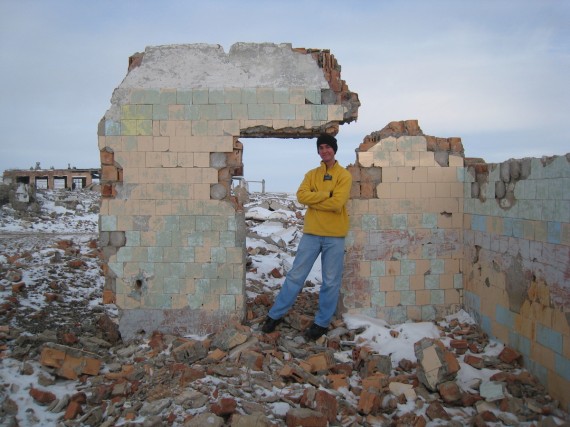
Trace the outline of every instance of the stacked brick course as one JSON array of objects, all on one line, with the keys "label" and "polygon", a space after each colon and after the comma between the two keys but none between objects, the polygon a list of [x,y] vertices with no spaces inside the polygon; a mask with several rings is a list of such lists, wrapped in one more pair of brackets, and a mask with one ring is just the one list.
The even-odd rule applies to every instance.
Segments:
[{"label": "stacked brick course", "polygon": [[570,405],[570,302],[570,191],[570,155],[538,159],[514,159],[498,164],[475,163],[468,166],[465,173],[464,230],[465,257],[464,268],[465,306],[488,334],[513,347],[523,355],[525,366],[538,376],[549,392],[564,403],[566,410]]},{"label": "stacked brick course", "polygon": [[[159,330],[174,333],[207,333],[222,329],[227,322],[244,318],[245,224],[241,202],[231,191],[231,176],[243,174],[241,137],[312,137],[324,131],[335,135],[340,125],[356,119],[360,102],[340,77],[340,67],[328,50],[292,49],[290,45],[236,44],[227,56],[218,45],[187,45],[150,48],[129,58],[129,73],[113,96],[112,105],[98,127],[102,174],[100,233],[105,261],[105,301],[116,303],[121,312],[120,329],[125,339]],[[396,323],[412,320],[432,320],[464,306],[489,334],[521,352],[527,365],[569,410],[570,362],[570,171],[568,155],[550,158],[511,160],[495,166],[476,159],[465,159],[461,139],[425,136],[415,120],[393,123],[365,137],[357,152],[356,164],[348,167],[354,178],[349,207],[351,226],[347,241],[340,312],[361,313]]]},{"label": "stacked brick course", "polygon": [[[345,311],[379,317],[395,323],[403,322],[408,319],[429,320],[457,309],[461,301],[462,283],[461,263],[463,256],[462,233],[463,215],[463,150],[459,138],[447,139],[425,136],[415,120],[391,123],[381,130],[365,137],[357,153],[357,164],[348,168],[353,175],[353,186],[349,208],[352,222],[348,240],[342,304]],[[447,141],[447,143],[428,145],[428,141]]]},{"label": "stacked brick course", "polygon": [[[180,333],[207,333],[219,330],[230,320],[242,320],[245,310],[245,223],[239,199],[231,194],[231,177],[242,173],[240,136],[261,137],[311,137],[323,132],[337,133],[339,124],[356,120],[359,101],[340,78],[340,68],[330,52],[317,50],[295,51],[290,45],[254,44],[235,44],[226,56],[218,45],[188,45],[147,48],[144,54],[133,55],[129,62],[129,73],[113,96],[112,105],[99,125],[99,148],[101,153],[103,197],[100,214],[100,231],[105,261],[106,284],[104,293],[106,301],[116,303],[121,311],[120,330],[125,339],[159,330]],[[289,81],[281,69],[289,66],[295,75]],[[203,81],[204,76],[220,76],[221,80]],[[267,79],[268,71],[273,65],[276,77]]]}]

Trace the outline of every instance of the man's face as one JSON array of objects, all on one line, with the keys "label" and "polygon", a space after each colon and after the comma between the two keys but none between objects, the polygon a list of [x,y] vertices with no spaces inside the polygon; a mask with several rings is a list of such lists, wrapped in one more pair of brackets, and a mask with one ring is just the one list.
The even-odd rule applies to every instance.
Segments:
[{"label": "man's face", "polygon": [[335,153],[333,148],[327,144],[320,144],[318,147],[318,152],[322,160],[325,162],[332,160],[335,156]]}]

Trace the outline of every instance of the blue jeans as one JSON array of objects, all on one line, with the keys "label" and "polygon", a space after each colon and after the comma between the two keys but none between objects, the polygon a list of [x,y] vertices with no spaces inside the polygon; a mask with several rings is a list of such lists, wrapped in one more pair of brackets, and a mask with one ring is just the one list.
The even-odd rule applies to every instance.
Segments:
[{"label": "blue jeans", "polygon": [[321,255],[322,277],[319,299],[319,307],[315,317],[315,324],[327,328],[336,310],[341,286],[344,263],[344,237],[325,237],[307,234],[303,234],[291,269],[288,273],[280,291],[276,298],[274,303],[268,314],[273,319],[281,319],[294,304],[297,296],[304,286],[306,279],[319,255]]}]

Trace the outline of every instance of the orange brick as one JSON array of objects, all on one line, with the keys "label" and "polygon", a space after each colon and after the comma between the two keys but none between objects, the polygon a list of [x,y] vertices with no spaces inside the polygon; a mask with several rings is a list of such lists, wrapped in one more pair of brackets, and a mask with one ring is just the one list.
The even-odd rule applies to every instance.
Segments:
[{"label": "orange brick", "polygon": [[444,269],[445,273],[450,273],[454,274],[460,272],[459,260],[455,259],[446,259],[445,262],[445,267]]},{"label": "orange brick", "polygon": [[555,372],[549,371],[548,374],[548,392],[556,399],[560,401],[562,409],[566,411],[570,411],[570,393],[567,392],[570,390],[570,382],[562,377],[556,374]]},{"label": "orange brick", "polygon": [[440,288],[443,289],[449,290],[454,288],[453,275],[449,274],[442,274],[440,275],[439,276],[440,284]]},{"label": "orange brick", "polygon": [[410,290],[423,290],[425,289],[424,276],[422,275],[413,275],[415,276],[410,276]]},{"label": "orange brick", "polygon": [[430,305],[430,291],[428,290],[418,290],[420,291],[416,291],[416,304],[420,306],[429,305]]},{"label": "orange brick", "polygon": [[116,299],[115,292],[110,290],[105,290],[103,291],[102,300],[103,304],[114,304],[116,303]]},{"label": "orange brick", "polygon": [[326,377],[330,385],[333,389],[337,390],[344,387],[348,388],[349,385],[348,380],[345,374],[331,374]]},{"label": "orange brick", "polygon": [[396,306],[401,303],[400,302],[400,292],[398,291],[394,291],[390,292],[386,292],[386,306],[388,307],[392,307]]},{"label": "orange brick", "polygon": [[531,359],[538,363],[540,365],[550,370],[555,371],[555,354],[551,349],[547,348],[536,342],[531,342],[531,353],[530,355]]},{"label": "orange brick", "polygon": [[493,336],[495,336],[499,341],[504,342],[508,342],[509,334],[509,329],[505,326],[500,324],[493,320],[492,325],[492,330]]},{"label": "orange brick", "polygon": [[62,377],[73,380],[78,379],[81,374],[98,375],[102,363],[95,355],[78,349],[64,346],[52,343],[47,343],[43,349],[41,355],[40,363],[43,365],[57,368],[57,374]]},{"label": "orange brick", "polygon": [[416,273],[420,275],[426,274],[430,269],[431,265],[429,260],[424,260],[418,259],[420,260],[416,260]]},{"label": "orange brick", "polygon": [[443,292],[445,292],[445,304],[459,304],[460,302],[460,295],[461,295],[459,291],[455,289],[447,289]]},{"label": "orange brick", "polygon": [[101,164],[104,165],[114,165],[114,153],[112,152],[106,151],[104,150],[100,152],[100,156]]},{"label": "orange brick", "polygon": [[400,261],[387,261],[386,264],[386,274],[392,276],[396,276],[400,275]]},{"label": "orange brick", "polygon": [[422,314],[421,307],[417,306],[407,306],[407,313],[408,319],[412,320],[413,321],[421,321],[422,319]]},{"label": "orange brick", "polygon": [[102,166],[102,170],[101,179],[104,181],[117,181],[118,179],[118,172],[116,167],[114,166],[108,165],[104,165]]},{"label": "orange brick", "polygon": [[393,291],[394,291],[395,287],[395,277],[393,276],[386,276],[380,278],[380,291],[388,292]]},{"label": "orange brick", "polygon": [[310,372],[314,373],[315,372],[328,370],[335,365],[335,361],[329,353],[320,353],[311,356],[307,358],[306,362],[310,364]]}]

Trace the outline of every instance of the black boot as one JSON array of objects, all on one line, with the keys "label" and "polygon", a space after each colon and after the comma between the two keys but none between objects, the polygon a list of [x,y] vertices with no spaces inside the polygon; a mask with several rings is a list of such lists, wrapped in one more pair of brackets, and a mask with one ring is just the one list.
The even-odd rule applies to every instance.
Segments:
[{"label": "black boot", "polygon": [[312,340],[316,340],[326,333],[328,331],[328,327],[322,327],[315,323],[313,323],[310,328],[309,328],[305,331],[305,335],[308,339]]},{"label": "black boot", "polygon": [[273,332],[278,325],[282,322],[282,319],[272,319],[271,317],[267,316],[265,321],[262,327],[262,331],[265,333],[269,333]]}]

